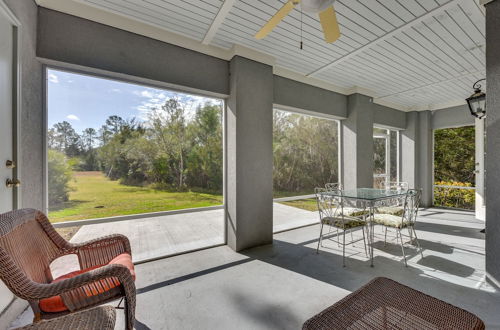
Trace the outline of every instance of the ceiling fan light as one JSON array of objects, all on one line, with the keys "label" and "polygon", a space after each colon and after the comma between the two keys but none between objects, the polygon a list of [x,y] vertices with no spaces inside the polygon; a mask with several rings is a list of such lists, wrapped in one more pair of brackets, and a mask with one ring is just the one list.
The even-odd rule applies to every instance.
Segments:
[{"label": "ceiling fan light", "polygon": [[302,0],[300,3],[303,11],[311,13],[318,13],[323,11],[333,4],[336,0]]}]

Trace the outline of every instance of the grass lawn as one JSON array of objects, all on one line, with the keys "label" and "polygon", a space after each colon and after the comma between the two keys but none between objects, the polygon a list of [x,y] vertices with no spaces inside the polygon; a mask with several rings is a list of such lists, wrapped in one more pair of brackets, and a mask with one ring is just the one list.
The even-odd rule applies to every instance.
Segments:
[{"label": "grass lawn", "polygon": [[295,201],[280,202],[280,203],[285,205],[294,207],[310,211],[317,211],[317,203],[315,198],[309,198],[311,199],[293,200]]},{"label": "grass lawn", "polygon": [[222,205],[222,195],[193,192],[172,192],[152,189],[147,187],[125,186],[116,181],[108,180],[101,172],[74,172],[74,180],[71,184],[76,190],[70,193],[69,201],[50,210],[49,217],[52,222],[56,222],[107,217],[114,216],[135,214],[191,208]]}]

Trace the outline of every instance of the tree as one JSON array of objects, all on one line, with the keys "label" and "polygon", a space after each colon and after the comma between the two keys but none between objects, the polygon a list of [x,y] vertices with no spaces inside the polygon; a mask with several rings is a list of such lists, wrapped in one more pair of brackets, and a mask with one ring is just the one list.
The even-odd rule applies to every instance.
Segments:
[{"label": "tree", "polygon": [[98,138],[100,142],[101,146],[106,145],[109,141],[111,138],[113,133],[110,131],[106,125],[102,125],[98,132]]},{"label": "tree", "polygon": [[338,182],[338,132],[337,123],[334,121],[279,111],[275,111],[273,125],[273,152],[274,160],[273,181],[274,191],[292,194],[312,192],[314,187],[321,186],[328,182]]},{"label": "tree", "polygon": [[106,118],[106,128],[113,134],[118,134],[125,123],[125,122],[120,116],[112,115],[113,116],[109,116],[107,120]]},{"label": "tree", "polygon": [[186,121],[185,114],[186,110],[183,105],[177,99],[171,98],[162,105],[161,108],[151,112],[149,119],[151,127],[151,138],[155,139],[159,144],[161,148],[159,153],[159,157],[167,159],[174,179],[172,183],[179,189],[185,188],[186,164],[186,159],[189,143],[186,138]]},{"label": "tree", "polygon": [[96,138],[97,140],[97,131],[93,128],[87,128],[83,131],[82,136],[82,140],[84,148],[87,152],[93,150],[95,143]]},{"label": "tree", "polygon": [[48,190],[49,208],[61,203],[69,200],[69,192],[72,190],[69,184],[72,178],[72,170],[64,154],[58,151],[49,148],[48,153]]},{"label": "tree", "polygon": [[68,156],[76,156],[80,154],[81,148],[81,144],[80,137],[73,128],[71,124],[66,121],[56,123],[53,127],[55,135],[54,134],[53,139],[54,145],[57,145],[57,149],[64,152]]},{"label": "tree", "polygon": [[435,131],[434,159],[435,171],[435,181],[450,181],[474,184],[475,174],[474,175],[475,163],[475,128],[472,126],[464,127],[440,129]]},{"label": "tree", "polygon": [[222,188],[222,167],[223,152],[222,137],[222,115],[220,106],[216,105],[206,104],[202,107],[198,107],[194,120],[188,126],[188,139],[191,143],[188,159],[187,174],[187,178],[189,186],[194,186],[206,188],[213,191],[220,191]]}]

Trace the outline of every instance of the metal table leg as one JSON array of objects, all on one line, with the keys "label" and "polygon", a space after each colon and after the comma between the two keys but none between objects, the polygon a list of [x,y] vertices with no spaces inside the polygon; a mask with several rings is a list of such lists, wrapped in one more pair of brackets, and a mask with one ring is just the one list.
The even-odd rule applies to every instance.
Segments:
[{"label": "metal table leg", "polygon": [[369,216],[370,236],[370,262],[370,266],[373,267],[374,267],[374,250],[373,246],[374,240],[374,207],[373,203],[370,203],[370,207],[369,208],[370,212]]}]

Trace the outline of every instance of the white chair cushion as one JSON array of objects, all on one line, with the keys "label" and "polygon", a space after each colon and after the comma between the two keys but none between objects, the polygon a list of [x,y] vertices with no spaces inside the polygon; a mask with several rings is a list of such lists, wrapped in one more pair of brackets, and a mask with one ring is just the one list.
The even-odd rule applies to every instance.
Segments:
[{"label": "white chair cushion", "polygon": [[404,211],[404,208],[402,207],[393,206],[389,206],[387,207],[379,207],[376,209],[377,213],[394,215],[397,216],[402,216]]},{"label": "white chair cushion", "polygon": [[385,226],[397,228],[403,228],[408,226],[409,222],[405,220],[406,221],[403,221],[402,216],[397,216],[389,214],[375,214],[374,217],[374,221],[376,224],[380,224]]},{"label": "white chair cushion", "polygon": [[345,216],[343,219],[340,215],[336,217],[325,217],[322,219],[322,223],[325,224],[338,228],[343,229],[343,230],[358,227],[365,226],[366,222],[358,218]]}]

